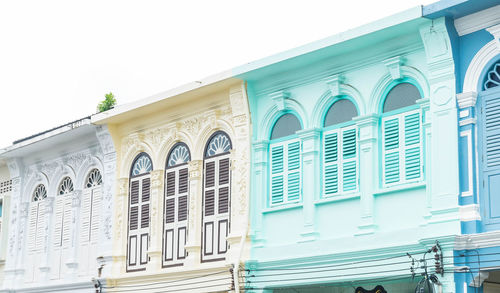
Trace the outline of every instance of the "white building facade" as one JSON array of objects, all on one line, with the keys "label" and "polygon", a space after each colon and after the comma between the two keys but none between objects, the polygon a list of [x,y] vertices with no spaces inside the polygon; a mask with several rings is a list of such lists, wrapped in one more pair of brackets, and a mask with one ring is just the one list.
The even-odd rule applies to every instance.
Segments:
[{"label": "white building facade", "polygon": [[81,292],[95,292],[93,278],[104,278],[111,263],[113,204],[112,200],[116,156],[112,140],[105,126],[95,126],[90,124],[90,118],[85,118],[31,137],[17,141],[1,155],[7,163],[12,184],[10,202],[6,258],[2,288],[3,292],[60,292],[64,291]]}]

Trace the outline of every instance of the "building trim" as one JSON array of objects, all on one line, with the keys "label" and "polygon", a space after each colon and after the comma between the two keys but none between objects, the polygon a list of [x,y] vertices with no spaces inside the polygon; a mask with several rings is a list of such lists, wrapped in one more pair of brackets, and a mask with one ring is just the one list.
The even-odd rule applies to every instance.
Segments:
[{"label": "building trim", "polygon": [[493,7],[471,14],[458,18],[454,22],[455,27],[459,36],[465,35],[481,30],[500,23],[500,5],[498,5]]}]

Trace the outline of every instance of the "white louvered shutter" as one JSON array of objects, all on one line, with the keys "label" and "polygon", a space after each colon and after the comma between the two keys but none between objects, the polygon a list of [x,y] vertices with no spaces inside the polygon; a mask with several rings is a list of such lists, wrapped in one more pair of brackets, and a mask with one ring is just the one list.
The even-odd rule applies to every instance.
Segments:
[{"label": "white louvered shutter", "polygon": [[34,276],[35,256],[38,253],[36,249],[37,222],[38,218],[38,202],[30,202],[29,208],[28,223],[27,248],[27,252],[25,262],[25,282],[31,282],[34,280]]},{"label": "white louvered shutter", "polygon": [[385,186],[409,182],[419,181],[422,177],[422,152],[421,129],[421,115],[420,110],[415,110],[387,117],[383,119],[383,154],[384,158],[383,169],[383,181]]},{"label": "white louvered shutter", "polygon": [[53,220],[54,226],[53,225],[52,245],[51,268],[51,279],[59,279],[60,277],[62,257],[62,237],[64,226],[64,197],[63,195],[57,195],[55,201]]},{"label": "white louvered shutter", "polygon": [[358,177],[359,175],[357,145],[357,128],[354,126],[329,131],[325,133],[323,142],[324,156],[324,195],[328,196],[358,191]]},{"label": "white louvered shutter", "polygon": [[101,218],[101,204],[102,200],[101,198],[102,190],[102,186],[97,187],[93,188],[92,193],[91,206],[90,229],[90,235],[89,239],[92,244],[99,244],[99,237]]},{"label": "white louvered shutter", "polygon": [[89,270],[89,260],[90,238],[91,204],[92,192],[92,188],[87,188],[83,190],[81,201],[80,216],[80,229],[79,233],[80,241],[78,254],[79,256],[79,275],[83,276],[87,275]]}]

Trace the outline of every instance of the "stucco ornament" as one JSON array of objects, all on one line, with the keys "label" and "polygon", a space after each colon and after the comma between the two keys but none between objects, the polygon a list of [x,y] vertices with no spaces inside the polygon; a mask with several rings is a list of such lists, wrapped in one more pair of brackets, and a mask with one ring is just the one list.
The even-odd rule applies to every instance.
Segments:
[{"label": "stucco ornament", "polygon": [[451,100],[452,96],[451,89],[447,86],[442,86],[438,88],[437,88],[432,96],[432,100],[435,105],[441,106],[445,105]]}]

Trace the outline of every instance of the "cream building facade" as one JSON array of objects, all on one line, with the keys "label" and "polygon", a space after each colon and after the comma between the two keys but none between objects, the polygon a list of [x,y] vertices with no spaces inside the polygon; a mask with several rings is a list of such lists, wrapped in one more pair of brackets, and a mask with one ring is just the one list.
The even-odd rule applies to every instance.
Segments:
[{"label": "cream building facade", "polygon": [[93,116],[92,123],[107,125],[116,147],[117,159],[113,241],[113,258],[112,271],[102,288],[108,292],[121,292],[128,289],[136,292],[175,291],[187,292],[228,291],[239,286],[239,269],[248,255],[248,218],[250,122],[245,85],[240,81],[222,76],[191,84]]}]

